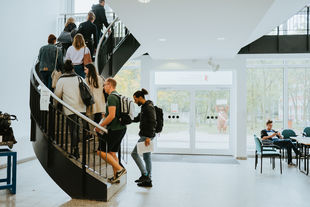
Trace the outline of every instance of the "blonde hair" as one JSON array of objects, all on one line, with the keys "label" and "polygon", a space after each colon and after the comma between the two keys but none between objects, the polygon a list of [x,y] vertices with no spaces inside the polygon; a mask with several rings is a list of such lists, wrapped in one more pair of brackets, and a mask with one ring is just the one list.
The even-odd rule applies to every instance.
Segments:
[{"label": "blonde hair", "polygon": [[85,42],[84,38],[82,34],[79,33],[75,35],[72,45],[74,46],[74,48],[78,50],[86,46],[85,43]]},{"label": "blonde hair", "polygon": [[70,23],[74,23],[75,21],[73,17],[69,17],[66,22],[65,27],[67,27]]},{"label": "blonde hair", "polygon": [[91,21],[95,20],[96,16],[95,16],[94,12],[90,11],[88,14],[88,15],[87,19]]},{"label": "blonde hair", "polygon": [[106,82],[110,83],[113,89],[114,88],[115,89],[117,85],[117,84],[116,80],[110,77],[106,79]]}]

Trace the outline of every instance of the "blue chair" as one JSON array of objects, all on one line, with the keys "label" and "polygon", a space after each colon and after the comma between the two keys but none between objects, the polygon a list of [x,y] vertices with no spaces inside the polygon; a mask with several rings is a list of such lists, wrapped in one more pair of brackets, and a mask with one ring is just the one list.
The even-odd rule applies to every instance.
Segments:
[{"label": "blue chair", "polygon": [[282,134],[283,138],[288,139],[292,139],[289,137],[297,137],[296,133],[291,129],[286,129],[282,131]]},{"label": "blue chair", "polygon": [[310,137],[310,127],[306,127],[303,132],[304,136],[309,137]]},{"label": "blue chair", "polygon": [[[255,135],[254,134],[254,139],[256,147],[255,154],[255,170],[256,170],[258,162],[258,156],[260,156],[261,162],[261,168],[260,172],[262,173],[263,158],[266,157],[272,159],[273,163],[272,161],[273,170],[275,167],[275,158],[278,157],[279,157],[280,163],[280,172],[282,175],[282,161],[281,150],[278,146],[271,144],[263,144],[261,140]],[[277,150],[278,148],[280,151],[280,152]]]}]

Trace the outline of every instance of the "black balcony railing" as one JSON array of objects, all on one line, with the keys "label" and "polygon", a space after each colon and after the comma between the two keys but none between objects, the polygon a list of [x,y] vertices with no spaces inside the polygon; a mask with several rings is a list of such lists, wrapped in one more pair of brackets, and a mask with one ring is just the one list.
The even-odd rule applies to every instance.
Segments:
[{"label": "black balcony railing", "polygon": [[309,35],[309,6],[306,6],[300,11],[285,22],[277,27],[271,31],[268,35]]}]

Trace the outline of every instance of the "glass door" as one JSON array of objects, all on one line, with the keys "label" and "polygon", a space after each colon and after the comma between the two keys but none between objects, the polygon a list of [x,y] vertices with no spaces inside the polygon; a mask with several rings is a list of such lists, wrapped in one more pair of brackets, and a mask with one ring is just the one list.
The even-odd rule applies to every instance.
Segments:
[{"label": "glass door", "polygon": [[156,152],[165,153],[178,153],[201,154],[230,154],[231,145],[230,136],[230,88],[223,89],[206,87],[201,90],[197,90],[194,88],[185,88],[172,87],[168,88],[157,88],[157,105],[163,109],[164,117],[164,126],[163,130],[156,140]]},{"label": "glass door", "polygon": [[191,110],[191,101],[190,99],[191,95],[190,91],[185,90],[169,89],[157,89],[157,105],[163,109],[164,117],[164,126],[163,130],[156,140],[157,142],[157,152],[170,152],[174,153],[183,152],[190,152],[190,142],[191,138],[190,134]]},{"label": "glass door", "polygon": [[230,133],[230,89],[212,89],[208,90],[195,91],[195,148],[195,152],[204,152],[208,153],[210,152],[224,154],[230,150],[230,139],[229,141]]}]

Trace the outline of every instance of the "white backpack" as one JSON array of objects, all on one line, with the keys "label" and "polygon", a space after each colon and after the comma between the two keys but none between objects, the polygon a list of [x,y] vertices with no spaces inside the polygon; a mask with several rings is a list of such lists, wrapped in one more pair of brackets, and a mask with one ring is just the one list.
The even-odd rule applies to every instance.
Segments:
[{"label": "white backpack", "polygon": [[119,119],[122,125],[127,125],[131,124],[133,119],[134,119],[134,102],[129,98],[125,96],[114,94],[112,95],[116,95],[119,98],[120,102],[120,115]]}]

